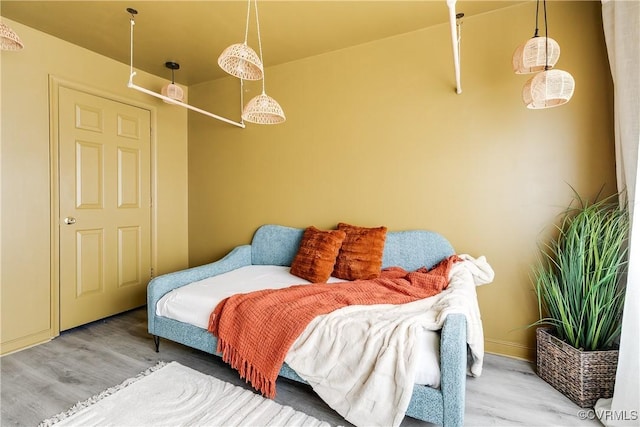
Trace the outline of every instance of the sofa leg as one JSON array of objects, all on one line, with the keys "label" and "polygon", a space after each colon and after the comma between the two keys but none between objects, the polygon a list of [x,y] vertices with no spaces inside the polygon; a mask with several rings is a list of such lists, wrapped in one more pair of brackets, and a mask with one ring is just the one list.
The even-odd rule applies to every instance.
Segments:
[{"label": "sofa leg", "polygon": [[155,352],[158,353],[159,353],[160,337],[155,335],[153,336],[155,347]]}]

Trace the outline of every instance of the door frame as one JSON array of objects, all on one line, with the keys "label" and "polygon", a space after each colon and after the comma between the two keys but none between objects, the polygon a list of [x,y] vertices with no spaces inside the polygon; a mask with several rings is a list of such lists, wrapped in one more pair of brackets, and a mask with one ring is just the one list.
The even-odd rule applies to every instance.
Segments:
[{"label": "door frame", "polygon": [[157,202],[157,184],[156,180],[157,160],[157,135],[154,131],[157,127],[157,111],[154,106],[110,93],[79,83],[67,80],[53,75],[49,75],[49,98],[50,166],[50,248],[51,258],[50,262],[51,304],[51,315],[52,337],[60,335],[60,236],[59,227],[61,223],[59,208],[59,130],[58,126],[59,114],[59,91],[62,86],[67,88],[150,111],[150,179],[151,207],[150,211],[151,237],[151,267],[153,271],[157,271]]}]

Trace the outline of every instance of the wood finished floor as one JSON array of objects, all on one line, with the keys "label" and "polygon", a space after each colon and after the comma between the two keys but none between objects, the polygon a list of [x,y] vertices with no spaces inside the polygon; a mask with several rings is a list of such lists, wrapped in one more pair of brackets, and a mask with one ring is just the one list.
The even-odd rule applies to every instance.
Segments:
[{"label": "wood finished floor", "polygon": [[[36,426],[40,421],[67,409],[74,404],[139,373],[159,361],[175,361],[228,382],[248,388],[233,370],[216,357],[162,339],[160,353],[155,353],[152,339],[146,331],[146,309],[138,309],[65,332],[50,342],[6,356],[1,358],[1,415],[0,426]],[[535,375],[531,363],[493,355],[486,355],[483,374],[480,378],[468,378],[465,426],[568,426],[601,425],[596,421],[580,419],[578,407]],[[279,379],[277,402],[287,405],[335,425],[350,425],[314,394],[310,387],[284,379]],[[401,426],[430,426],[430,424],[406,417]]]}]

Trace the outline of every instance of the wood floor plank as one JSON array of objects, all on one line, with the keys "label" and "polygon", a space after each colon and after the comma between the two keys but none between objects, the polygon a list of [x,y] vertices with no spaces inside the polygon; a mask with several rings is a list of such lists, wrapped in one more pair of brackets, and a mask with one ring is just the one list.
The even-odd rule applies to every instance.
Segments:
[{"label": "wood floor plank", "polygon": [[[155,352],[152,338],[147,332],[146,309],[139,309],[63,332],[59,337],[47,343],[12,354],[1,358],[1,413],[0,426],[32,426],[49,417],[67,409],[76,403],[134,376],[160,361],[175,361],[225,381],[250,389],[238,375],[219,358],[166,340],[162,340],[159,354]],[[486,355],[483,375],[478,378],[467,378],[466,426],[502,425],[515,426],[599,425],[597,421],[582,420],[577,416],[580,408],[535,375],[531,363],[492,355]],[[310,387],[284,379],[279,379],[277,385],[278,394],[275,401],[336,425],[351,425],[316,396]],[[402,427],[430,426],[430,424],[406,417]]]}]

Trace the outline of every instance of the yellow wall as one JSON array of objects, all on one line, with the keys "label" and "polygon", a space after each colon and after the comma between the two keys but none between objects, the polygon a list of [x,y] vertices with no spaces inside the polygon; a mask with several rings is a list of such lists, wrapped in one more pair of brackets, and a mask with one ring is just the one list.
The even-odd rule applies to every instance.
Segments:
[{"label": "yellow wall", "polygon": [[[615,188],[612,119],[612,85],[604,44],[599,2],[553,2],[548,5],[550,32],[563,49],[558,67],[571,72],[576,81],[576,93],[569,104],[550,110],[528,111],[521,102],[521,90],[528,77],[512,74],[510,57],[517,46],[533,35],[534,1],[488,14],[464,19],[462,30],[462,95],[455,95],[449,25],[442,25],[266,69],[266,90],[284,107],[288,122],[274,127],[250,125],[244,131],[193,113],[189,114],[189,264],[196,265],[216,259],[236,245],[249,242],[255,229],[263,223],[333,228],[339,220],[367,226],[386,225],[390,230],[433,229],[448,237],[459,253],[487,256],[497,275],[493,284],[478,289],[488,351],[520,357],[532,357],[533,330],[523,328],[537,318],[537,308],[528,275],[536,254],[536,245],[571,198],[569,184],[590,197],[605,183],[608,192]],[[233,118],[238,117],[238,82],[231,77],[190,87],[191,103]],[[259,89],[254,84],[247,94],[246,101]]]},{"label": "yellow wall", "polygon": [[[19,52],[1,52],[1,100],[2,176],[1,295],[2,351],[6,352],[50,338],[56,331],[55,290],[52,286],[50,197],[49,75],[106,96],[150,109],[155,119],[155,128],[152,137],[152,165],[155,183],[153,199],[155,206],[153,222],[155,226],[153,263],[158,274],[186,267],[188,262],[187,213],[187,111],[167,104],[126,87],[129,74],[128,66],[3,18],[4,22],[14,29],[26,46]],[[159,90],[166,80],[140,72],[135,83]]]}]

